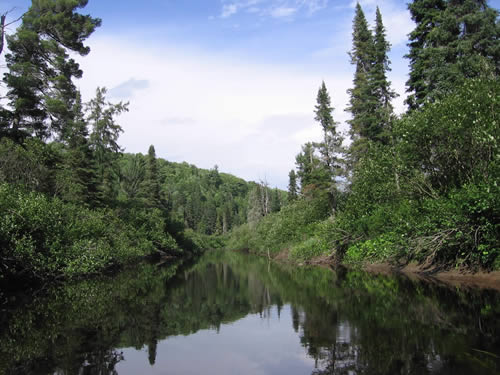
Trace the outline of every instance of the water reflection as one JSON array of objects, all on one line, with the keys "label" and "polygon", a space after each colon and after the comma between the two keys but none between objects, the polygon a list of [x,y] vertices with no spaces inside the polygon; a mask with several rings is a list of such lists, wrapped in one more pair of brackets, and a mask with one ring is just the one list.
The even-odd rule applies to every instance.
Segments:
[{"label": "water reflection", "polygon": [[465,374],[497,374],[500,370],[500,297],[498,292],[461,289],[453,290],[444,286],[383,275],[375,276],[359,272],[335,272],[319,268],[296,268],[268,263],[266,259],[229,252],[210,252],[190,267],[140,265],[111,278],[86,281],[54,289],[22,306],[3,305],[0,320],[0,374],[56,374],[60,375],[153,374]]}]

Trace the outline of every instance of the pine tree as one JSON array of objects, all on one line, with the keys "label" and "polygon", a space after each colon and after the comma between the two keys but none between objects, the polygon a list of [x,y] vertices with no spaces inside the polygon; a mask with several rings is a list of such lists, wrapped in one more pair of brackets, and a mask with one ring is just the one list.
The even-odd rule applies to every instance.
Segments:
[{"label": "pine tree", "polygon": [[342,145],[343,137],[337,133],[337,128],[338,122],[335,122],[332,115],[334,109],[331,105],[331,100],[328,91],[324,82],[323,81],[317,95],[317,104],[315,107],[315,120],[319,122],[323,131],[323,141],[317,145],[324,162],[331,176],[332,182],[333,184],[336,177],[341,174],[342,165],[342,160],[341,155],[343,151]]},{"label": "pine tree", "polygon": [[15,138],[22,136],[35,135],[42,138],[61,134],[68,123],[74,120],[72,109],[78,94],[72,79],[81,77],[82,73],[77,62],[69,56],[69,51],[85,56],[91,51],[83,43],[100,24],[100,20],[76,12],[87,4],[87,0],[55,0],[49,1],[33,0],[30,9],[22,16],[22,23],[15,34],[7,37],[9,53],[5,56],[8,70],[3,79],[8,88],[7,96],[13,109],[10,113],[8,123],[3,124],[3,133]]},{"label": "pine tree", "polygon": [[144,196],[149,206],[158,208],[161,206],[160,185],[156,155],[155,149],[153,145],[150,145],[146,159],[146,163],[145,184],[145,191]]},{"label": "pine tree", "polygon": [[105,96],[106,92],[106,88],[97,88],[95,98],[91,100],[85,105],[88,113],[87,120],[92,129],[90,136],[90,145],[96,164],[96,173],[99,192],[99,199],[103,202],[112,201],[117,193],[114,188],[117,175],[115,172],[115,163],[121,148],[117,142],[120,134],[123,130],[120,125],[115,122],[115,117],[123,112],[128,111],[128,103],[122,103],[114,104],[107,102]]},{"label": "pine tree", "polygon": [[314,157],[314,147],[312,143],[307,143],[301,147],[303,151],[296,156],[297,175],[299,178],[302,191],[308,185],[313,184],[313,172],[315,168],[319,163],[319,161],[315,155]]},{"label": "pine tree", "polygon": [[427,93],[432,91],[436,82],[430,80],[428,73],[432,67],[430,58],[431,54],[431,49],[437,47],[436,42],[430,36],[433,31],[440,23],[442,13],[446,8],[446,0],[415,0],[408,5],[412,19],[416,24],[415,28],[409,35],[409,52],[405,57],[409,59],[410,70],[409,79],[406,84],[407,90],[410,94],[406,100],[406,102],[411,109],[415,109],[424,103]]},{"label": "pine tree", "polygon": [[407,56],[410,60],[410,78],[407,83],[410,94],[407,102],[412,109],[418,108],[428,101],[432,102],[442,98],[464,82],[467,78],[485,77],[489,78],[497,76],[500,72],[500,24],[498,20],[499,12],[488,6],[486,0],[463,0],[433,1],[429,7],[428,1],[416,0],[408,7],[417,26],[410,36],[410,52]]},{"label": "pine tree", "polygon": [[374,63],[370,73],[370,83],[377,102],[376,115],[376,129],[373,133],[372,140],[387,142],[390,130],[390,123],[393,112],[393,107],[390,101],[398,95],[391,89],[391,84],[387,77],[387,72],[390,71],[390,61],[387,54],[390,50],[390,44],[386,39],[386,34],[379,8],[377,6],[376,13],[376,19],[374,39]]},{"label": "pine tree", "polygon": [[302,146],[302,152],[297,155],[296,158],[297,174],[300,180],[301,190],[302,194],[306,195],[317,190],[325,191],[331,188],[332,182],[331,174],[326,165],[316,154],[316,149],[314,143],[307,143]]},{"label": "pine tree", "polygon": [[84,205],[95,205],[96,201],[97,186],[95,164],[93,155],[88,138],[89,134],[83,113],[83,108],[80,94],[78,91],[73,108],[72,120],[68,124],[61,135],[62,142],[66,149],[64,153],[64,157],[59,175],[60,177],[57,188],[58,194],[63,200]]},{"label": "pine tree", "polygon": [[352,119],[348,121],[351,126],[351,138],[355,141],[363,137],[372,138],[376,132],[377,127],[376,112],[377,102],[370,83],[370,76],[374,60],[374,44],[373,37],[360,4],[357,2],[355,15],[353,23],[353,46],[350,54],[351,60],[351,64],[355,65],[355,73],[353,81],[353,88],[348,90],[350,97],[349,107],[345,110],[351,113]]}]

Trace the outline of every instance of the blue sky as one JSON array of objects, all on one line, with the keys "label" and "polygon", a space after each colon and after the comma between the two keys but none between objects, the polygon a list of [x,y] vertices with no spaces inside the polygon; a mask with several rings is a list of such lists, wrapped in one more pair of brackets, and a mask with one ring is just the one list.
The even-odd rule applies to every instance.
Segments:
[{"label": "blue sky", "polygon": [[[184,161],[209,169],[217,164],[220,170],[251,180],[267,180],[271,185],[286,188],[288,173],[302,144],[320,139],[321,133],[313,114],[317,90],[323,79],[327,84],[335,109],[334,116],[345,132],[349,114],[344,111],[348,100],[346,90],[351,87],[353,70],[347,53],[351,47],[351,35],[355,1],[351,0],[170,0],[130,1],[90,0],[83,12],[102,18],[103,24],[87,41],[92,51],[86,58],[78,58],[85,75],[77,84],[86,100],[92,97],[97,85],[109,88],[109,99],[130,101],[130,112],[120,117],[119,122],[125,130],[120,142],[128,152],[146,152],[150,144],[154,144],[158,155],[172,161]],[[407,62],[403,57],[407,51],[406,36],[414,26],[407,11],[406,0],[359,0],[369,21],[373,22],[376,5],[380,7],[392,49],[390,55],[393,69],[389,76],[395,89],[400,95],[393,103],[399,113],[404,112],[405,84],[408,72]],[[30,0],[2,0],[0,11],[17,6],[12,15],[18,15],[28,8]],[[500,8],[500,0],[489,1],[490,6]]]}]

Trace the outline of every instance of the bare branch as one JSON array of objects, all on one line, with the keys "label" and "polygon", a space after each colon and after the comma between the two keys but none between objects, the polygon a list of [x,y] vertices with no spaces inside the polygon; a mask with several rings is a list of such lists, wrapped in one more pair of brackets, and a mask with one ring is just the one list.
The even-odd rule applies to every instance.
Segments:
[{"label": "bare branch", "polygon": [[16,19],[8,23],[6,23],[6,21],[7,15],[16,9],[16,7],[15,7],[0,16],[0,54],[1,54],[4,48],[5,32],[6,28],[11,25],[17,22],[22,18],[24,14],[20,16]]}]

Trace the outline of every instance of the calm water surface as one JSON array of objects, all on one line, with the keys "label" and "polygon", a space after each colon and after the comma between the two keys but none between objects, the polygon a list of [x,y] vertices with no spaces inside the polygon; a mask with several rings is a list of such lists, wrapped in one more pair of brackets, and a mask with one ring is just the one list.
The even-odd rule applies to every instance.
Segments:
[{"label": "calm water surface", "polygon": [[67,285],[31,296],[0,294],[0,374],[76,374],[80,375],[183,374],[500,374],[500,292],[457,288],[395,276],[373,275],[355,271],[336,272],[320,268],[296,268],[270,263],[266,259],[230,252],[208,252],[193,266],[161,266],[142,264],[114,276]]}]

